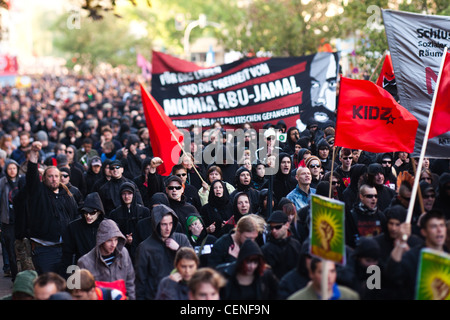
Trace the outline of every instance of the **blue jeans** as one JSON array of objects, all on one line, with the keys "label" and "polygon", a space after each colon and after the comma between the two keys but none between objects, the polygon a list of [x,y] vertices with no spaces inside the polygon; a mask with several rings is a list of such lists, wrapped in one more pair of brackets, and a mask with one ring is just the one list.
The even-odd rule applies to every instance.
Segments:
[{"label": "blue jeans", "polygon": [[60,246],[35,246],[32,252],[32,258],[36,271],[39,275],[43,273],[50,272],[54,272],[61,275],[62,247]]}]

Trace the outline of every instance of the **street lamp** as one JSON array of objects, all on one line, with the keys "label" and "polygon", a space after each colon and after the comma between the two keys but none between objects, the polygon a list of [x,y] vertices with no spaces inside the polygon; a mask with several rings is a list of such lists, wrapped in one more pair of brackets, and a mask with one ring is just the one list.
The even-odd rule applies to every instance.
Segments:
[{"label": "street lamp", "polygon": [[193,29],[198,26],[203,29],[207,26],[212,26],[216,28],[221,28],[221,24],[215,22],[207,21],[206,15],[204,14],[200,14],[198,20],[193,21],[188,24],[185,30],[183,44],[184,42],[184,48],[185,58],[190,61],[191,60],[190,53],[190,45],[189,40],[190,34]]}]

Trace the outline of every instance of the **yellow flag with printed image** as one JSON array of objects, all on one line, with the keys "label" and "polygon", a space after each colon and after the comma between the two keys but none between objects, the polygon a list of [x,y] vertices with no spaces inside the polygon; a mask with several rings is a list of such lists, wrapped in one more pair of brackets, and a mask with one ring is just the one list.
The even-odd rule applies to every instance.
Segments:
[{"label": "yellow flag with printed image", "polygon": [[446,253],[427,248],[421,250],[418,270],[417,274],[416,295],[416,300],[450,300],[450,255]]},{"label": "yellow flag with printed image", "polygon": [[313,194],[311,196],[311,206],[310,245],[310,254],[317,257],[335,262],[341,265],[345,265],[346,261],[345,250],[345,205],[343,202]]}]

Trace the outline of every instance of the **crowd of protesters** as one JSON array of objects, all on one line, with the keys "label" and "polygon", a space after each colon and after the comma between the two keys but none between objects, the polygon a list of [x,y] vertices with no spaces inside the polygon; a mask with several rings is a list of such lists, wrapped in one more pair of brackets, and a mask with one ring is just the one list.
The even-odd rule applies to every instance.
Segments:
[{"label": "crowd of protesters", "polygon": [[[13,287],[13,299],[131,299],[143,300],[166,299],[188,299],[202,295],[193,289],[199,287],[200,279],[210,279],[216,293],[210,295],[224,300],[291,299],[320,299],[320,261],[309,254],[310,216],[311,193],[345,202],[346,265],[329,265],[329,299],[413,299],[419,251],[425,247],[447,252],[450,247],[447,225],[450,220],[450,167],[448,159],[425,159],[411,223],[405,223],[414,180],[417,159],[404,152],[377,154],[334,146],[335,122],[322,123],[309,119],[305,131],[286,126],[283,120],[265,124],[260,134],[250,123],[242,124],[243,142],[236,144],[219,122],[207,128],[190,127],[192,135],[201,134],[202,140],[181,154],[169,177],[158,174],[163,155],[154,154],[143,113],[138,80],[130,75],[110,74],[85,77],[72,75],[36,77],[27,88],[1,87],[0,170],[0,213],[4,275],[21,284]],[[374,290],[367,287],[367,267],[377,265],[381,269],[382,287]],[[75,274],[83,279],[81,289],[70,287],[69,280]],[[213,155],[212,161],[198,160],[188,152]],[[50,285],[53,294],[40,298],[39,289]],[[278,141],[284,132],[287,141]]]}]

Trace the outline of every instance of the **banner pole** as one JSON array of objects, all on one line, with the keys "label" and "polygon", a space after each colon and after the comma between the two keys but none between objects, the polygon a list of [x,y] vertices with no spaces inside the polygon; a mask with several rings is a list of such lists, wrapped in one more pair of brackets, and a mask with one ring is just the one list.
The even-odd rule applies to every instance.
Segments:
[{"label": "banner pole", "polygon": [[[170,130],[171,133],[173,137],[174,138],[181,149],[184,155],[189,156],[185,151],[183,147],[180,142],[179,142],[177,138],[172,130]],[[195,164],[193,161],[193,167],[195,171],[201,180],[203,184],[205,182],[195,166]]]},{"label": "banner pole", "polygon": [[321,292],[322,300],[328,300],[328,264],[326,259],[322,259],[322,268],[321,287]]},{"label": "banner pole", "polygon": [[369,81],[372,81],[372,79],[375,73],[382,61],[384,61],[387,54],[387,50],[385,50],[382,57],[378,62],[376,66],[369,79]]},{"label": "banner pole", "polygon": [[440,67],[432,102],[429,114],[425,133],[419,160],[418,165],[415,176],[414,183],[409,204],[406,222],[409,223],[411,222],[413,210],[415,202],[417,192],[420,178],[420,174],[422,170],[428,139],[429,134],[436,101],[437,94],[438,92],[441,79],[442,71],[448,49],[449,48],[445,47],[443,56]]},{"label": "banner pole", "polygon": [[330,180],[329,185],[330,183],[329,190],[329,197],[331,200],[332,186],[332,181],[334,169],[335,155],[335,151],[336,147],[334,146],[333,145],[332,161],[331,169]]}]

